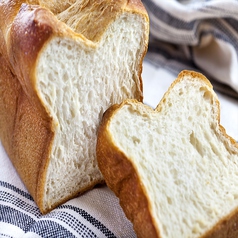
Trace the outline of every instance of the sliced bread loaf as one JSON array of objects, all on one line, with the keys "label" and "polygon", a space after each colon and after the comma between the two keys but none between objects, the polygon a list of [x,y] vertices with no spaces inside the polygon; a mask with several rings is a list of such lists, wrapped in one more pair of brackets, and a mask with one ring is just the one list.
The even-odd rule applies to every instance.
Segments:
[{"label": "sliced bread loaf", "polygon": [[219,121],[220,111],[218,98],[214,92],[210,83],[203,75],[195,72],[183,71],[169,88],[155,110],[135,100],[127,100],[108,109],[104,115],[98,134],[97,149],[97,157],[100,169],[108,186],[115,192],[126,215],[132,222],[138,237],[183,238],[238,237],[238,145],[235,140],[228,136]]},{"label": "sliced bread loaf", "polygon": [[96,157],[96,138],[98,125],[104,111],[112,104],[118,103],[127,98],[136,98],[142,101],[142,84],[141,79],[142,61],[147,49],[149,27],[148,16],[140,0],[132,1],[123,0],[117,1],[110,0],[50,1],[31,0],[27,1],[7,0],[0,3],[0,132],[1,140],[9,156],[23,181],[43,214],[67,200],[103,181],[103,177],[98,168]]}]

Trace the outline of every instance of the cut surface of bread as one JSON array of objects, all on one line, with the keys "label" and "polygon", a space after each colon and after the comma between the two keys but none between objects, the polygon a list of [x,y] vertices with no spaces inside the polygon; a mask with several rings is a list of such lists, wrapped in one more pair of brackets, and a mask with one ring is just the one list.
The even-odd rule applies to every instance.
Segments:
[{"label": "cut surface of bread", "polygon": [[234,139],[227,135],[224,128],[220,124],[220,111],[218,98],[214,92],[210,83],[204,76],[198,73],[189,71],[183,71],[169,88],[155,110],[144,104],[135,100],[127,100],[111,107],[105,112],[99,131],[97,145],[97,157],[100,169],[108,186],[115,192],[126,215],[132,221],[138,237],[184,238],[207,237],[238,237],[238,231],[237,225],[238,219],[238,146]]},{"label": "cut surface of bread", "polygon": [[[142,61],[148,47],[148,16],[140,1],[72,1],[75,6],[64,4],[59,1],[47,1],[52,4],[47,9],[46,1],[6,1],[0,4],[1,45],[0,52],[2,67],[0,78],[0,133],[2,142],[9,156],[25,184],[42,212],[45,213],[67,200],[103,181],[103,177],[98,168],[96,157],[96,138],[98,125],[105,110],[114,103],[118,103],[127,98],[136,98],[142,101],[142,84],[141,79]],[[97,26],[97,31],[84,22],[88,19],[92,21],[101,20],[103,24]],[[77,15],[81,15],[75,24],[69,20]],[[56,14],[64,14],[64,22]],[[13,90],[14,97],[7,94]],[[77,29],[73,27],[76,23]]]}]

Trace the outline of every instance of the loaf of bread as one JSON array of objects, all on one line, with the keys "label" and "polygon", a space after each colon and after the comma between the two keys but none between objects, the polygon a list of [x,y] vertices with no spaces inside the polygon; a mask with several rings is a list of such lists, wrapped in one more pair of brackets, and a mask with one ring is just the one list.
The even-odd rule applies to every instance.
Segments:
[{"label": "loaf of bread", "polygon": [[217,238],[238,237],[238,144],[232,138],[227,135],[225,130],[220,124],[220,111],[218,98],[214,92],[210,83],[204,76],[198,73],[189,71],[182,71],[167,91],[155,110],[136,100],[126,100],[122,103],[110,107],[105,113],[99,129],[97,145],[97,156],[99,167],[107,184],[120,199],[120,203],[126,215],[132,222],[138,237],[149,238],[157,237],[164,238]]},{"label": "loaf of bread", "polygon": [[96,139],[98,126],[104,111],[112,104],[118,103],[127,98],[135,98],[142,101],[142,83],[141,78],[142,62],[148,46],[149,22],[147,13],[140,0],[72,0],[68,1],[28,0],[6,0],[0,2],[0,134],[2,143],[12,162],[42,213],[46,213],[58,205],[104,181],[96,160]]}]

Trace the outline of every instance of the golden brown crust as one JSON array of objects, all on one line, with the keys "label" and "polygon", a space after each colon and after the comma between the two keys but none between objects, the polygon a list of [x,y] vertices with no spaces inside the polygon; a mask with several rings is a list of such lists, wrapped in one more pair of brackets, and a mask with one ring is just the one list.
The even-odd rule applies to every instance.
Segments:
[{"label": "golden brown crust", "polygon": [[[42,213],[48,212],[43,207],[44,186],[46,173],[46,168],[49,162],[49,155],[54,134],[52,120],[40,99],[38,98],[37,91],[35,87],[35,69],[38,58],[48,41],[55,36],[66,36],[84,40],[86,45],[91,43],[82,35],[76,33],[63,23],[58,20],[54,14],[54,9],[51,9],[52,12],[45,8],[47,2],[51,4],[51,8],[54,8],[56,5],[63,9],[55,9],[57,13],[69,7],[59,4],[59,1],[17,0],[9,0],[0,3],[0,99],[0,134],[2,142],[12,162],[16,168],[20,176],[39,207]],[[134,12],[142,13],[148,19],[147,13],[140,7],[137,11],[133,4],[126,10],[127,2],[123,0],[117,1],[109,0],[103,1],[84,1],[93,4],[100,2],[110,3],[113,8],[107,8],[107,15],[103,16],[104,21],[103,26],[97,27],[98,31],[92,31],[88,25],[84,30],[87,38],[87,36],[93,40],[99,39],[100,35],[104,32],[109,23],[115,19],[116,12],[120,13],[132,8]],[[147,40],[144,44],[144,55],[147,48]],[[138,86],[142,93],[142,83],[140,82]],[[147,31],[144,35],[148,35]],[[77,196],[77,192],[73,196]],[[142,100],[141,92],[140,99]]]},{"label": "golden brown crust", "polygon": [[[149,201],[148,202],[146,192],[131,161],[115,144],[109,129],[110,121],[116,113],[119,110],[126,104],[139,104],[146,108],[147,106],[135,100],[126,100],[118,105],[114,105],[107,110],[104,115],[98,132],[97,151],[97,158],[100,169],[109,188],[119,197],[120,203],[128,219],[132,221],[135,231],[139,237],[160,237],[158,228],[150,212]],[[229,216],[225,217],[219,222],[214,227],[200,238],[233,238],[238,237],[238,209],[235,209]],[[225,129],[220,124],[220,111],[219,102],[215,94],[211,91],[214,95],[214,97],[216,108],[214,112],[217,116],[218,128],[214,128],[214,132],[221,138],[224,137],[224,142],[230,148],[234,147],[238,148],[238,144],[234,139],[227,135]],[[175,85],[185,77],[196,78],[204,81],[208,88],[212,89],[212,85],[206,77],[199,73],[190,71],[182,71],[177,78],[172,84],[162,99],[161,102],[153,112],[159,112],[161,109],[161,105],[169,92]]]},{"label": "golden brown crust", "polygon": [[[115,145],[109,131],[108,130],[108,126],[110,122],[110,119],[116,111],[122,107],[127,101],[123,102],[125,103],[119,105],[115,105],[109,108],[105,113],[102,120],[101,125],[98,132],[97,149],[97,158],[99,167],[102,173],[109,188],[118,196],[120,200],[120,204],[129,220],[131,220],[138,237],[148,238],[159,237],[158,232],[153,224],[153,220],[149,211],[150,209],[146,196],[146,194],[141,184],[134,167],[124,154]],[[128,100],[128,102],[132,102],[136,103],[139,101],[133,100]]]},{"label": "golden brown crust", "polygon": [[24,182],[34,199],[37,200],[37,192],[39,172],[46,159],[47,147],[52,136],[52,133],[49,129],[48,123],[41,117],[39,112],[31,102],[22,89],[20,84],[15,75],[11,72],[7,62],[2,56],[0,59],[0,67],[1,72],[0,77],[0,133],[1,139],[6,151],[11,159],[21,178]]},{"label": "golden brown crust", "polygon": [[[32,7],[22,4],[13,22],[6,22],[7,31],[2,24],[2,32],[5,32],[6,48],[1,48],[3,56],[4,68],[0,75],[1,79],[1,89],[6,93],[2,93],[1,103],[7,100],[14,100],[7,94],[15,88],[11,85],[16,85],[14,94],[16,98],[12,103],[5,104],[11,108],[12,113],[1,104],[1,119],[0,130],[2,142],[7,152],[25,185],[43,213],[41,202],[42,198],[46,164],[48,163],[49,153],[53,136],[52,125],[52,120],[48,115],[38,98],[35,92],[33,81],[33,71],[37,57],[41,49],[52,33],[52,31],[48,25],[44,24],[40,25],[36,18],[38,7]],[[7,139],[1,133],[11,136]],[[15,118],[10,124],[10,118]],[[12,10],[16,14],[16,7]],[[13,19],[13,13],[10,18]],[[0,15],[3,15],[1,11]]]},{"label": "golden brown crust", "polygon": [[223,219],[215,226],[203,236],[200,238],[237,238],[238,236],[238,209],[237,209],[231,213],[228,217],[226,217]]}]

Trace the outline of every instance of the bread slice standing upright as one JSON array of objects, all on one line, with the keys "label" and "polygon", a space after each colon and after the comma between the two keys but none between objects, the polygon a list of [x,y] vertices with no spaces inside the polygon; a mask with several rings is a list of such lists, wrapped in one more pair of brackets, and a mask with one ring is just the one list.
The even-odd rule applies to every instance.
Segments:
[{"label": "bread slice standing upright", "polygon": [[99,130],[97,146],[97,155],[99,166],[107,184],[120,199],[120,203],[126,215],[132,222],[138,237],[149,238],[157,237],[164,238],[219,238],[238,237],[238,144],[226,134],[225,130],[220,124],[220,111],[218,98],[214,92],[210,83],[204,76],[198,73],[189,71],[183,71],[169,88],[155,110],[135,100],[127,100],[120,104],[110,107],[104,115]]},{"label": "bread slice standing upright", "polygon": [[1,141],[20,176],[42,212],[45,213],[67,200],[103,181],[103,177],[98,168],[96,157],[96,138],[98,126],[104,111],[111,105],[127,98],[136,98],[142,101],[142,84],[141,79],[142,61],[147,49],[149,27],[148,16],[140,0],[132,1],[94,0],[50,1],[32,0],[26,1],[10,0],[0,2],[0,131]]}]

